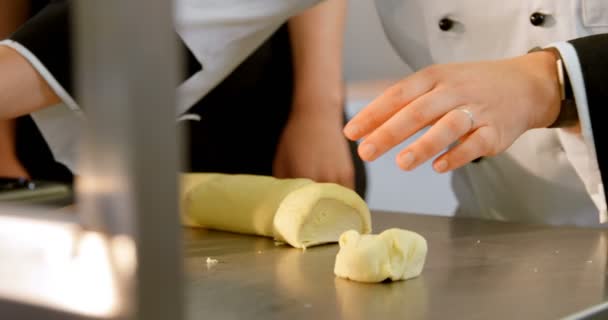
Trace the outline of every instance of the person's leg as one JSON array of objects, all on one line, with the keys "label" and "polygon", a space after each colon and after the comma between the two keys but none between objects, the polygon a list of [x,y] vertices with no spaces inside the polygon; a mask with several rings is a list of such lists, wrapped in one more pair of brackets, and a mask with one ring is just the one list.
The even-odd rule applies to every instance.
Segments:
[{"label": "person's leg", "polygon": [[[15,119],[0,119],[0,177],[29,177],[27,171],[19,161],[16,154],[15,137]],[[0,39],[5,39],[21,25],[27,18],[29,14],[29,6],[27,1],[4,0],[0,0]]]}]

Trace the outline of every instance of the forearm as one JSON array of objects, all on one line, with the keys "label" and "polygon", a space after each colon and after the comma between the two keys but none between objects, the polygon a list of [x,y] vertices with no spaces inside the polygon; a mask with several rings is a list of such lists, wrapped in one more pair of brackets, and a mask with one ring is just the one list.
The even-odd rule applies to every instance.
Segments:
[{"label": "forearm", "polygon": [[34,17],[30,19],[14,33],[10,36],[10,40],[0,42],[1,51],[0,62],[0,118],[13,117],[34,112],[62,101],[72,110],[80,110],[73,98],[72,59],[72,30],[70,22],[71,0],[54,0],[47,5]]},{"label": "forearm", "polygon": [[5,46],[0,46],[0,88],[0,119],[8,119],[31,113],[59,102],[59,98],[51,89],[47,83],[31,65],[30,63],[14,50]]},{"label": "forearm", "polygon": [[309,111],[317,111],[342,116],[344,96],[342,70],[342,55],[343,39],[346,4],[346,0],[328,0],[290,19],[289,27],[293,50],[294,72],[294,97],[296,101],[308,101],[312,103],[295,103],[294,108],[305,108]]}]

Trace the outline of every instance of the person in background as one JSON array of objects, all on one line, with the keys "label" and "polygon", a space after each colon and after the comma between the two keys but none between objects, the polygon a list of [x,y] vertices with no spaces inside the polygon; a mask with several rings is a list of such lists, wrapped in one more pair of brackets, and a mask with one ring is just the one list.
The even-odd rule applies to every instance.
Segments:
[{"label": "person in background", "polygon": [[[48,145],[44,141],[43,135],[29,114],[20,113],[9,116],[0,116],[0,149],[0,177],[9,178],[32,178],[38,180],[46,180],[64,183],[71,183],[73,179],[70,171],[62,164],[54,160]],[[29,19],[37,14],[50,3],[50,0],[36,0],[20,1],[0,0],[0,15],[5,15],[0,21],[5,24],[2,39],[8,37],[17,30]],[[25,83],[40,83],[44,78],[36,72],[27,72],[28,68],[20,69],[29,64],[26,59],[14,55],[9,51],[3,51],[0,55],[0,60],[16,58],[14,63],[6,63],[2,64],[3,75],[6,80],[18,85]],[[36,86],[24,95],[15,97],[13,90],[4,90],[2,98],[9,101],[13,101],[13,108],[27,105],[33,102],[45,100],[52,104],[59,102],[51,98],[51,91],[44,86]],[[8,106],[0,103],[3,108]],[[6,112],[12,110],[2,109]]]},{"label": "person in background", "polygon": [[304,177],[323,182],[334,182],[354,189],[361,195],[365,195],[366,177],[362,161],[356,154],[356,145],[348,142],[341,134],[344,118],[344,88],[342,76],[342,40],[346,0],[331,0],[322,3],[297,15],[283,25],[216,88],[207,95],[190,112],[200,115],[200,121],[188,121],[190,143],[191,165],[190,171],[205,172],[250,173],[286,178]]},{"label": "person in background", "polygon": [[[275,175],[280,178],[305,177],[324,182],[335,182],[357,190],[361,195],[365,195],[365,171],[362,163],[355,155],[355,145],[343,138],[340,131],[344,114],[344,102],[341,63],[342,31],[344,22],[345,0],[331,0],[298,15],[276,31],[268,32],[267,24],[279,24],[273,20],[260,22],[257,28],[272,35],[258,49],[246,42],[240,50],[221,55],[205,57],[198,56],[197,46],[213,47],[214,43],[203,43],[204,37],[212,28],[205,28],[205,33],[185,35],[189,81],[201,74],[208,76],[199,85],[200,89],[185,109],[200,116],[200,121],[191,121],[187,123],[190,140],[190,170],[198,172],[215,172]],[[74,155],[63,151],[75,149],[73,130],[65,130],[70,124],[79,121],[72,111],[79,108],[72,97],[71,62],[69,51],[71,28],[68,21],[70,1],[53,1],[43,12],[18,31],[4,46],[13,48],[10,52],[4,51],[6,62],[15,61],[13,68],[25,70],[19,76],[40,89],[21,109],[7,116],[31,113],[41,129],[46,132],[45,139],[64,141],[62,146],[51,142],[47,148],[54,161],[75,169]],[[39,111],[63,101],[62,111],[65,115],[55,130],[47,124],[57,120],[56,113],[47,121]],[[228,61],[231,54],[239,56],[251,49],[253,53],[233,71],[221,64],[237,65],[238,57]],[[228,75],[215,87],[209,82],[216,81],[218,69]],[[14,106],[20,100],[4,101],[5,106]],[[308,6],[300,1],[294,13]],[[203,19],[209,10],[205,10],[198,18]],[[252,32],[252,38],[257,38],[256,32]],[[31,79],[42,75],[42,79]],[[12,110],[5,107],[4,112]]]},{"label": "person in background", "polygon": [[418,70],[384,92],[345,127],[345,135],[352,140],[363,139],[358,152],[365,161],[372,161],[425,127],[429,127],[427,132],[400,152],[396,159],[397,165],[404,170],[413,170],[426,161],[433,161],[433,168],[440,173],[454,171],[453,188],[459,201],[458,216],[537,223],[597,226],[608,221],[604,183],[608,177],[608,141],[602,113],[608,102],[608,34],[608,12],[608,4],[605,0],[479,1],[474,0],[436,1],[377,0],[376,4],[389,38],[407,63]]}]

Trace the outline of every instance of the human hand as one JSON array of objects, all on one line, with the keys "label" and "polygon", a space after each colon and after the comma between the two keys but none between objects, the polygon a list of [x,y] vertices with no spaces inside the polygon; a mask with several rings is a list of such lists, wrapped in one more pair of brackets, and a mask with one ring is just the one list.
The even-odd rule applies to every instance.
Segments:
[{"label": "human hand", "polygon": [[330,0],[289,19],[289,31],[292,50],[294,78],[293,107],[288,122],[280,139],[273,167],[274,176],[287,178],[304,177],[321,182],[334,182],[350,188],[355,187],[355,171],[348,142],[342,135],[344,96],[342,73],[342,59],[343,35],[347,0]]},{"label": "human hand", "polygon": [[433,166],[437,172],[446,172],[460,167],[482,156],[493,156],[505,150],[520,136],[529,129],[547,127],[557,119],[560,107],[560,91],[556,66],[556,57],[553,53],[542,51],[506,60],[438,65],[431,66],[405,79],[388,89],[348,123],[343,132],[351,140],[364,139],[358,150],[362,160],[372,161],[425,127],[430,126],[428,131],[398,154],[396,162],[403,170],[411,170],[442,152],[454,143],[459,142],[456,146],[448,150],[435,159]]},{"label": "human hand", "polygon": [[355,185],[355,171],[348,144],[341,133],[342,123],[342,114],[333,111],[340,108],[328,109],[325,113],[309,111],[295,107],[280,139],[273,166],[273,176],[280,178],[308,178],[320,182],[332,182],[354,189]]}]

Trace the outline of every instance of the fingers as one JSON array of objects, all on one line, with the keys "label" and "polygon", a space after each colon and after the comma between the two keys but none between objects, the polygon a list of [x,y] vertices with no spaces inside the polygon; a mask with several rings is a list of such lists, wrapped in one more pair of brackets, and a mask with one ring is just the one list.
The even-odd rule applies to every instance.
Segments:
[{"label": "fingers", "polygon": [[436,89],[420,97],[398,112],[378,128],[373,131],[360,145],[358,150],[361,158],[366,161],[373,161],[389,150],[440,118],[447,112],[462,102],[461,98],[456,94],[452,92],[440,89]]},{"label": "fingers", "polygon": [[352,119],[344,128],[344,133],[347,138],[354,141],[360,139],[369,134],[389,119],[405,106],[419,97],[432,90],[435,84],[434,78],[430,76],[428,72],[421,71],[405,79],[388,89]]},{"label": "fingers", "polygon": [[[473,129],[470,117],[467,113],[459,109],[453,109],[444,116],[439,119],[426,133],[401,152],[397,157],[397,163],[400,168],[404,170],[411,170],[434,157],[465,135]],[[443,161],[435,164],[440,167],[443,165]]]},{"label": "fingers", "polygon": [[459,144],[438,158],[434,163],[433,167],[437,172],[442,173],[459,168],[482,156],[491,156],[496,154],[497,134],[491,127],[485,126],[476,130],[467,137]]}]

